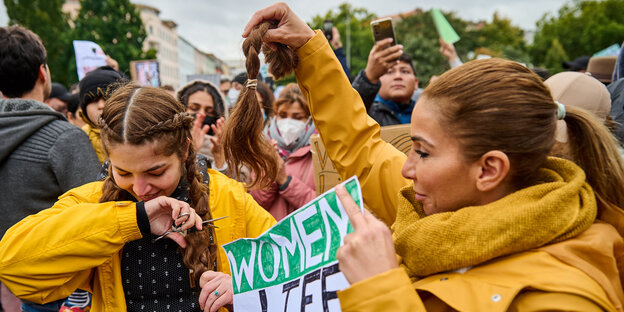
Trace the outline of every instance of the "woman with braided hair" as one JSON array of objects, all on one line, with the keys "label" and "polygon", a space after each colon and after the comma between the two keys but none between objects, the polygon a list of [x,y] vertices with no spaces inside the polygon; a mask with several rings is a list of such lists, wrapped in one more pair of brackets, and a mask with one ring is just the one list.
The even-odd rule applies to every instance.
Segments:
[{"label": "woman with braided hair", "polygon": [[598,183],[586,178],[585,170],[570,161],[548,156],[554,144],[556,124],[559,119],[567,124],[570,144],[580,153],[595,160],[594,169],[603,168],[594,177],[620,193],[624,192],[624,166],[618,154],[617,142],[602,123],[585,111],[557,103],[539,77],[520,63],[499,59],[477,60],[447,71],[425,89],[411,115],[411,150],[408,157],[381,139],[379,125],[367,115],[360,96],[351,86],[323,33],[311,29],[282,2],[254,13],[242,35],[246,38],[257,26],[269,21],[279,26],[264,33],[262,39],[275,47],[276,43],[285,44],[300,57],[294,73],[301,89],[308,101],[312,117],[329,156],[343,179],[357,174],[361,184],[364,203],[372,210],[361,213],[344,188],[337,187],[336,192],[350,218],[354,231],[346,236],[336,255],[340,269],[351,285],[337,294],[343,311],[624,311],[624,221],[624,199],[605,196],[604,188],[594,188]]},{"label": "woman with braided hair", "polygon": [[164,90],[130,84],[120,87],[108,97],[100,121],[103,148],[108,158],[109,176],[102,182],[95,182],[67,191],[51,208],[26,218],[8,230],[0,243],[0,278],[18,297],[40,303],[67,297],[76,287],[93,293],[93,311],[215,311],[232,303],[232,286],[227,257],[219,246],[239,238],[258,236],[275,223],[275,219],[252,199],[244,185],[208,168],[206,157],[197,157],[191,134],[193,118],[176,99]]}]

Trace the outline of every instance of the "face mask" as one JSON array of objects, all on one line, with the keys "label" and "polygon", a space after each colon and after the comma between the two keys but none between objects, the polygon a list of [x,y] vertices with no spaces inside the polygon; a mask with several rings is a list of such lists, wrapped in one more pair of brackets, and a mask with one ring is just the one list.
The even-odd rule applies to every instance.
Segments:
[{"label": "face mask", "polygon": [[230,101],[229,101],[231,104],[231,106],[235,105],[240,93],[241,92],[233,88],[232,88],[228,91],[228,95],[227,96]]},{"label": "face mask", "polygon": [[301,121],[288,118],[276,120],[276,124],[282,138],[283,138],[286,145],[290,145],[298,139],[305,130],[306,123]]}]

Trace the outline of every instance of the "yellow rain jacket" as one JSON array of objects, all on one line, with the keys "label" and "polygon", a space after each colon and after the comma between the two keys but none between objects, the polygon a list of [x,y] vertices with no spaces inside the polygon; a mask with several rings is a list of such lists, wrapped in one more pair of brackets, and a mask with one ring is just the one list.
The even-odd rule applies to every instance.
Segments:
[{"label": "yellow rain jacket", "polygon": [[[132,202],[115,202],[97,203],[101,195],[103,182],[94,182],[71,190],[61,196],[54,206],[26,218],[8,230],[0,243],[0,281],[8,286],[17,297],[38,303],[48,302],[66,297],[76,289],[84,289],[93,293],[92,311],[127,311],[121,278],[121,251],[126,243],[142,237],[136,218],[136,204]],[[209,168],[209,203],[213,218],[230,216],[217,222],[216,241],[219,246],[239,238],[256,237],[275,224],[274,218],[253,200],[243,185]],[[217,264],[219,271],[230,274],[228,262],[223,249],[219,248]]]}]

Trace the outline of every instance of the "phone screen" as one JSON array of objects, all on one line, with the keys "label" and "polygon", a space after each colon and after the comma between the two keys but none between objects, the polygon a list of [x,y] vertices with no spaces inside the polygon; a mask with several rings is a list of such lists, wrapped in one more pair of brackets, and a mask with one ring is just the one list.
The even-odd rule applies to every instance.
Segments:
[{"label": "phone screen", "polygon": [[331,41],[332,39],[332,34],[333,22],[328,20],[324,22],[324,35],[326,36],[327,40]]}]

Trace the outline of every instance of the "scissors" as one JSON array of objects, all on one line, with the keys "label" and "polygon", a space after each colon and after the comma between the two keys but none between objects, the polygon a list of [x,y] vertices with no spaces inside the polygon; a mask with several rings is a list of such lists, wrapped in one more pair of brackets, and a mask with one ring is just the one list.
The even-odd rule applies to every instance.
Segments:
[{"label": "scissors", "polygon": [[[186,220],[183,222],[178,226],[175,225],[175,221],[170,230],[157,237],[153,239],[152,240],[153,243],[163,238],[169,234],[174,233],[181,233],[186,231],[187,230],[182,230],[181,227],[186,221]],[[223,219],[228,217],[230,216],[224,216],[222,217],[216,218],[202,221],[202,225],[208,226],[214,228],[220,228],[211,223],[212,222]],[[184,217],[188,220],[189,213],[184,213],[179,215],[176,221]],[[191,230],[195,228],[192,228],[188,230]]]}]

